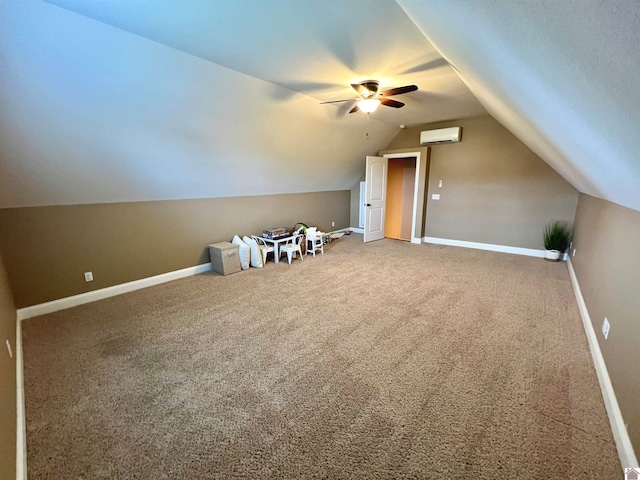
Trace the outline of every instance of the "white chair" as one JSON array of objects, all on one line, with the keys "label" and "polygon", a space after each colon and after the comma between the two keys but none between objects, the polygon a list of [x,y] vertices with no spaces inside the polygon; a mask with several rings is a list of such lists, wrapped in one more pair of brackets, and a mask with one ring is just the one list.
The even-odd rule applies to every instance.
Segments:
[{"label": "white chair", "polygon": [[303,237],[302,235],[294,235],[285,242],[280,246],[280,254],[287,253],[288,263],[291,264],[292,259],[297,254],[299,254],[301,260],[303,260],[303,256],[301,246],[301,244]]},{"label": "white chair", "polygon": [[306,230],[306,247],[307,253],[312,253],[315,258],[316,251],[320,251],[323,256],[324,252],[323,244],[324,244],[322,232],[318,232],[316,227],[311,227]]},{"label": "white chair", "polygon": [[275,250],[273,244],[269,244],[261,237],[256,236],[252,235],[251,238],[255,240],[261,253],[264,265],[266,265],[268,253],[273,253],[275,257]]}]

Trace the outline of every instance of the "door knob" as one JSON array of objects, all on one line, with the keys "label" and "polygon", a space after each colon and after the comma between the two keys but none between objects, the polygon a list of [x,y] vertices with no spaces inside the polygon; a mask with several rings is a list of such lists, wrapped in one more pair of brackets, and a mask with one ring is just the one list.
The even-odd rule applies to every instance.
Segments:
[{"label": "door knob", "polygon": [[369,206],[367,207],[373,206],[369,203],[366,203],[365,206]]}]

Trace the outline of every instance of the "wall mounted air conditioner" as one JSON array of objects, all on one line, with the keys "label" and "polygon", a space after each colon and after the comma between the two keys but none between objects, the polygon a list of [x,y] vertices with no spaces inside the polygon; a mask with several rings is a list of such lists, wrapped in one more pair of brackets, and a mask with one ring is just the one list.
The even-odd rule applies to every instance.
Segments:
[{"label": "wall mounted air conditioner", "polygon": [[429,145],[449,143],[456,143],[461,141],[461,127],[451,127],[425,131],[422,131],[420,135],[420,143],[423,145]]}]

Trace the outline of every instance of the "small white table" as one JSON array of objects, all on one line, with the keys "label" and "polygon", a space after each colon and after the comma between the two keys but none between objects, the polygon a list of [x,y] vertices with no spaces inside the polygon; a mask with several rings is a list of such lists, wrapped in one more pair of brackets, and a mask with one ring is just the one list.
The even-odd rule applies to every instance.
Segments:
[{"label": "small white table", "polygon": [[287,241],[294,237],[293,235],[288,235],[290,236],[283,237],[276,239],[272,239],[264,237],[262,237],[263,240],[268,243],[272,244],[274,247],[274,261],[275,263],[279,263],[280,252],[279,248],[279,244]]}]

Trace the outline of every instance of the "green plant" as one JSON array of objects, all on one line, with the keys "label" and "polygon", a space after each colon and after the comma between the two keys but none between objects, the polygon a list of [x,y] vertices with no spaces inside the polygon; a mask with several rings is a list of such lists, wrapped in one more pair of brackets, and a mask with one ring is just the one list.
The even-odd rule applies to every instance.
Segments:
[{"label": "green plant", "polygon": [[543,235],[544,239],[544,246],[546,250],[557,250],[562,253],[566,251],[571,241],[572,235],[572,229],[568,222],[559,220],[545,224]]}]

